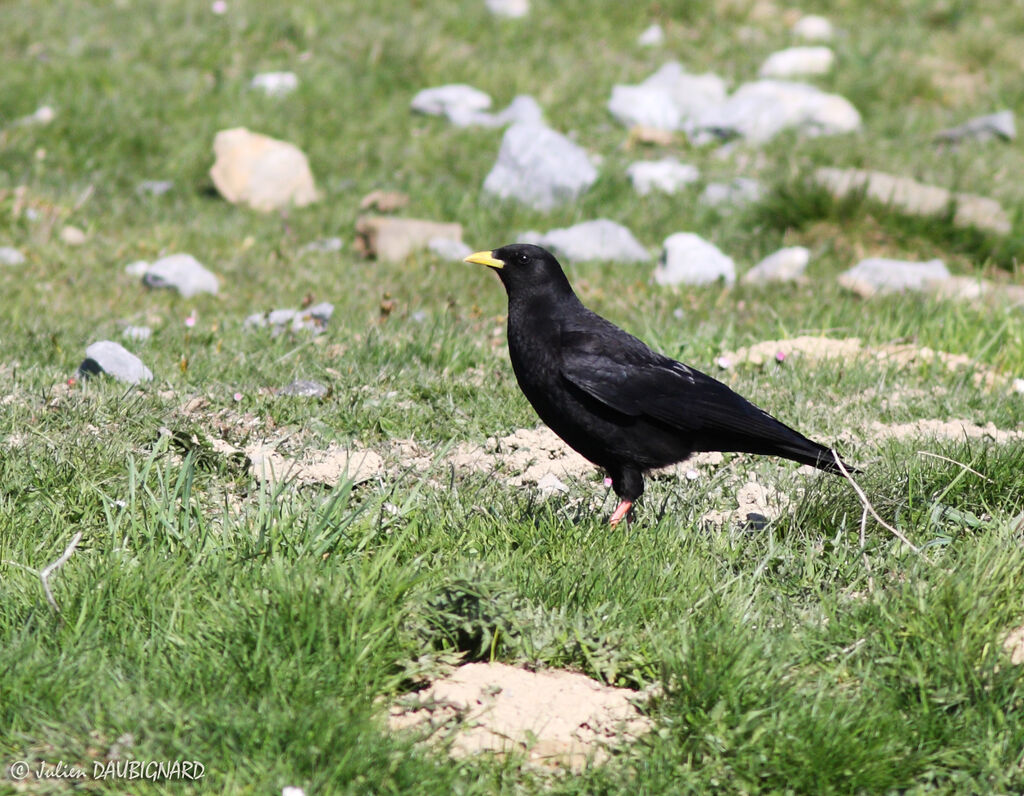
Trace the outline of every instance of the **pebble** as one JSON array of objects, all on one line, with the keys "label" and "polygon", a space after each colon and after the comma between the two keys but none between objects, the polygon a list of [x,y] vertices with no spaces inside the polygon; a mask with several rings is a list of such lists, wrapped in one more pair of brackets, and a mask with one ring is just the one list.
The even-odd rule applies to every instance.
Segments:
[{"label": "pebble", "polygon": [[664,31],[661,25],[657,24],[652,24],[641,33],[637,38],[637,42],[640,46],[651,47],[659,46],[664,43],[665,37]]},{"label": "pebble", "polygon": [[647,195],[654,191],[670,194],[675,194],[683,187],[699,179],[699,169],[695,166],[679,162],[676,158],[669,157],[658,160],[636,161],[627,168],[626,172],[638,194]]},{"label": "pebble", "polygon": [[191,255],[180,253],[166,256],[151,264],[143,275],[142,282],[150,288],[175,288],[185,299],[201,293],[217,294],[219,286],[216,276]]},{"label": "pebble", "polygon": [[958,126],[940,131],[935,136],[936,140],[944,142],[955,142],[967,139],[986,141],[997,138],[1007,141],[1013,141],[1016,137],[1015,117],[1011,110],[1003,110],[995,113],[973,118]]},{"label": "pebble", "polygon": [[807,75],[818,75],[827,74],[832,68],[836,57],[830,47],[820,46],[792,47],[771,54],[762,65],[759,70],[759,76],[766,78],[786,78]]},{"label": "pebble", "polygon": [[316,381],[308,380],[295,380],[279,390],[278,394],[283,395],[301,397],[318,398],[326,396],[328,392],[328,388],[324,385]]},{"label": "pebble", "polygon": [[82,378],[104,373],[119,381],[132,384],[153,380],[153,374],[138,357],[128,351],[118,343],[111,341],[97,341],[86,348],[86,357],[79,367],[78,372]]},{"label": "pebble", "polygon": [[72,246],[76,246],[84,244],[87,239],[86,233],[78,227],[69,225],[63,227],[60,233],[61,240],[66,244]]},{"label": "pebble", "polygon": [[150,267],[151,264],[147,261],[139,260],[126,265],[124,270],[126,274],[132,276],[143,277]]},{"label": "pebble", "polygon": [[267,212],[291,205],[306,206],[319,198],[306,155],[296,145],[251,132],[246,127],[219,131],[214,140],[215,163],[210,170],[210,176],[223,198],[234,204],[245,204],[258,211]]},{"label": "pebble", "polygon": [[24,255],[16,248],[3,245],[0,249],[0,265],[5,266],[17,266],[25,263],[26,259]]},{"label": "pebble", "polygon": [[698,130],[704,115],[718,108],[726,99],[727,94],[725,81],[713,72],[697,75],[688,73],[679,62],[668,62],[638,85],[614,85],[607,107],[610,113],[623,124],[629,127],[637,126],[660,130],[681,130],[691,134]]},{"label": "pebble", "polygon": [[546,211],[576,199],[592,185],[598,176],[597,170],[584,150],[564,136],[549,128],[533,124],[514,124],[505,131],[495,164],[483,183],[484,191],[503,199],[514,199],[536,210]]},{"label": "pebble", "polygon": [[244,322],[244,326],[248,328],[271,327],[271,334],[275,336],[289,329],[294,332],[309,331],[315,333],[319,333],[324,331],[333,313],[334,308],[332,304],[327,302],[322,302],[303,310],[287,309],[280,309],[262,313],[255,313],[247,317]]},{"label": "pebble", "polygon": [[915,262],[876,257],[862,260],[851,268],[839,275],[839,283],[844,287],[866,297],[879,293],[890,293],[911,291],[915,292],[922,291],[932,283],[950,278],[950,274],[943,261],[936,259],[925,262]]},{"label": "pebble", "polygon": [[344,245],[343,240],[339,237],[328,237],[305,244],[300,250],[301,253],[331,253],[340,251]]},{"label": "pebble", "polygon": [[628,228],[609,219],[598,219],[579,223],[567,228],[554,229],[542,235],[527,232],[519,238],[524,242],[534,243],[550,249],[558,256],[570,261],[608,261],[628,263],[647,261],[652,256],[636,239]]},{"label": "pebble", "polygon": [[298,78],[295,73],[288,71],[257,73],[250,82],[250,88],[264,91],[267,96],[276,97],[283,97],[293,92],[298,86]]},{"label": "pebble", "polygon": [[654,272],[654,281],[660,285],[675,285],[679,284],[698,285],[710,284],[721,279],[728,285],[732,285],[736,278],[734,261],[711,243],[692,233],[676,233],[666,238],[660,261]]},{"label": "pebble", "polygon": [[31,114],[18,118],[13,122],[13,126],[48,125],[56,118],[56,112],[54,108],[48,105],[41,106]]},{"label": "pebble", "polygon": [[411,110],[430,115],[440,115],[449,116],[484,111],[491,107],[492,101],[490,95],[467,84],[450,84],[420,90],[411,101]]},{"label": "pebble", "polygon": [[428,248],[434,255],[443,260],[456,261],[460,261],[469,255],[473,253],[473,249],[462,241],[446,237],[434,237],[429,240],[428,244]]},{"label": "pebble", "polygon": [[766,257],[744,274],[741,280],[743,284],[762,284],[772,282],[789,282],[797,280],[804,272],[809,262],[810,254],[809,249],[799,246],[781,249]]},{"label": "pebble", "polygon": [[699,200],[701,204],[712,207],[730,206],[735,207],[758,201],[764,194],[764,186],[758,181],[752,178],[738,177],[728,182],[713,182],[708,184],[700,195]]},{"label": "pebble", "polygon": [[810,41],[831,41],[834,37],[834,31],[832,23],[825,17],[811,14],[802,17],[792,26],[792,32],[798,37]]},{"label": "pebble", "polygon": [[529,0],[485,0],[487,9],[495,16],[512,19],[517,19],[522,18],[528,15],[530,10],[530,5]]},{"label": "pebble", "polygon": [[149,194],[153,196],[160,196],[170,191],[174,185],[173,181],[167,180],[146,180],[139,183],[136,187],[136,194]]},{"label": "pebble", "polygon": [[152,329],[147,326],[140,326],[130,325],[125,327],[122,332],[122,336],[127,339],[139,342],[143,342],[149,339],[152,334]]}]

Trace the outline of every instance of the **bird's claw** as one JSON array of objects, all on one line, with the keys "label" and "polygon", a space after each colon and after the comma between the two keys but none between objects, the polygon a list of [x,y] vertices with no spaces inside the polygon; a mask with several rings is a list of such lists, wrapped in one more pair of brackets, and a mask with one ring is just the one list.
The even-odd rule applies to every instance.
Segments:
[{"label": "bird's claw", "polygon": [[633,504],[633,501],[622,500],[617,507],[610,518],[609,523],[612,528],[616,527],[623,518],[628,516]]}]

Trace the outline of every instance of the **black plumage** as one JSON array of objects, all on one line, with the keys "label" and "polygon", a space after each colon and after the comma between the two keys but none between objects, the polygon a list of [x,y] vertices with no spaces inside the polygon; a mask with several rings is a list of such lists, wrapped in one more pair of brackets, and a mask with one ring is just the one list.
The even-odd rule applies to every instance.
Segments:
[{"label": "black plumage", "polygon": [[495,268],[508,294],[508,340],[511,363],[521,389],[542,420],[572,448],[608,472],[620,502],[610,521],[615,525],[626,515],[644,490],[643,472],[678,462],[699,451],[740,452],[780,456],[830,472],[840,472],[834,453],[772,417],[716,379],[656,352],[636,338],[582,305],[554,256],[539,246],[517,244],[471,255],[465,261]]}]

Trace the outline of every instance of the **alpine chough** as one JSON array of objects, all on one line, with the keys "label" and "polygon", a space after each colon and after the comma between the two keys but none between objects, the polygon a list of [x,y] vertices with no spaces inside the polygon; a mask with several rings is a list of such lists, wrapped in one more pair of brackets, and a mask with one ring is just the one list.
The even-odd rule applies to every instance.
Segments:
[{"label": "alpine chough", "polygon": [[473,253],[464,261],[494,268],[508,295],[507,334],[511,364],[522,391],[543,421],[567,444],[608,473],[620,502],[609,520],[613,527],[621,522],[644,491],[643,472],[681,461],[699,451],[740,452],[779,456],[829,472],[840,473],[835,452],[787,426],[712,377],[658,353],[639,340],[585,307],[576,295],[556,258],[542,247],[516,243],[495,250]]}]

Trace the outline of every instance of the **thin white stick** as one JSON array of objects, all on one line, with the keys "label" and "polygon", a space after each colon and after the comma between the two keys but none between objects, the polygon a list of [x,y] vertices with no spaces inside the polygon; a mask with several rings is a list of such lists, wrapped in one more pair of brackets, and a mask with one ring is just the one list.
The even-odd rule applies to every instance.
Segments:
[{"label": "thin white stick", "polygon": [[832,449],[832,453],[836,464],[843,476],[848,480],[860,499],[863,506],[876,520],[880,524],[908,546],[911,550],[923,558],[927,559],[921,552],[920,548],[915,545],[900,531],[882,519],[869,501],[863,490],[852,477],[851,475],[836,452]]},{"label": "thin white stick", "polygon": [[874,581],[869,558],[866,552],[866,523],[868,514],[865,508],[862,512],[862,516],[859,535],[860,547],[862,558],[868,577],[868,585],[869,593],[873,594],[874,590]]},{"label": "thin white stick", "polygon": [[70,558],[77,546],[83,535],[81,531],[75,534],[66,548],[59,558],[45,567],[39,574],[47,600],[55,612],[59,614],[60,610],[52,594],[48,581],[50,575],[66,563]]},{"label": "thin white stick", "polygon": [[920,450],[916,452],[923,456],[930,456],[956,465],[971,473],[976,475],[986,481],[993,483],[992,479],[991,479],[970,467],[958,461],[939,454],[927,451]]}]

